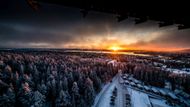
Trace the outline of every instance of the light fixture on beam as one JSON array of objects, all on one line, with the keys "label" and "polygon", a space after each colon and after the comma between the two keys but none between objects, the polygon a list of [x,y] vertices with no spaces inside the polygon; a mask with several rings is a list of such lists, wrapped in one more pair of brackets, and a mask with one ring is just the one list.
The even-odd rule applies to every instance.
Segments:
[{"label": "light fixture on beam", "polygon": [[178,30],[186,29],[190,28],[190,25],[179,25],[178,28]]},{"label": "light fixture on beam", "polygon": [[35,0],[27,0],[27,2],[31,7],[33,10],[38,11],[40,6],[40,4]]},{"label": "light fixture on beam", "polygon": [[87,16],[88,12],[88,10],[84,9],[80,10],[81,14],[82,12],[82,17],[85,18]]},{"label": "light fixture on beam", "polygon": [[118,15],[117,17],[117,21],[120,22],[128,18],[128,15]]},{"label": "light fixture on beam", "polygon": [[143,23],[147,21],[147,18],[136,18],[135,20],[135,24],[138,24]]}]

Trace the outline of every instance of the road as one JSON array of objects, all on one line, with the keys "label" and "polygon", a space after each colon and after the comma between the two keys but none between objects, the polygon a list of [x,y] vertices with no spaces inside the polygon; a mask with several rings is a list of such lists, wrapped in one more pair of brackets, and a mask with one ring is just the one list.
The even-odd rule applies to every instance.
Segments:
[{"label": "road", "polygon": [[[125,93],[121,85],[120,85],[118,80],[120,76],[119,75],[118,73],[113,79],[112,82],[104,86],[104,88],[102,90],[97,96],[95,100],[95,102],[93,106],[91,107],[124,107],[124,94],[125,96],[124,92]],[[117,86],[117,96],[115,101],[115,105],[114,106],[110,106],[110,98],[112,94],[112,92],[115,86],[116,88]]]}]

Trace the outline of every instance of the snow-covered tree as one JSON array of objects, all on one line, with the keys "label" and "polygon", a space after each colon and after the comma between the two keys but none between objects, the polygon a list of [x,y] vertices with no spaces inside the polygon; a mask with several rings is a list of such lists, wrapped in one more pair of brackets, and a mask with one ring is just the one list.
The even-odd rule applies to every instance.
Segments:
[{"label": "snow-covered tree", "polygon": [[26,74],[24,74],[23,79],[23,81],[27,82],[32,89],[35,85],[33,81],[32,80],[31,76],[29,76]]},{"label": "snow-covered tree", "polygon": [[18,101],[19,100],[21,104],[21,106],[26,107],[27,107],[31,106],[32,98],[32,92],[28,84],[28,82],[27,84],[26,82],[22,84],[22,88],[20,89],[18,93],[18,99],[19,97]]},{"label": "snow-covered tree", "polygon": [[1,80],[2,78],[2,81],[8,84],[11,83],[12,77],[13,79],[12,69],[8,64],[4,69],[2,73]]},{"label": "snow-covered tree", "polygon": [[68,79],[65,77],[64,76],[63,83],[63,90],[68,90]]},{"label": "snow-covered tree", "polygon": [[96,91],[97,92],[99,92],[101,89],[102,83],[100,78],[96,76],[96,77],[93,78],[93,82],[94,88]]},{"label": "snow-covered tree", "polygon": [[79,89],[77,83],[78,82],[74,82],[72,88],[72,93],[75,95],[79,95]]},{"label": "snow-covered tree", "polygon": [[72,84],[74,81],[72,73],[73,72],[69,72],[67,76],[68,82],[69,84],[68,85],[69,89],[72,88]]},{"label": "snow-covered tree", "polygon": [[15,95],[14,91],[10,88],[9,87],[6,93],[5,93],[1,96],[0,97],[0,107],[14,107],[15,105]]},{"label": "snow-covered tree", "polygon": [[32,97],[31,106],[29,107],[44,107],[45,103],[45,96],[40,93],[39,91],[36,91],[31,94],[33,94]]},{"label": "snow-covered tree", "polygon": [[66,91],[61,90],[59,93],[59,95],[56,100],[56,107],[67,107],[71,106],[70,96],[68,92]]},{"label": "snow-covered tree", "polygon": [[57,95],[56,90],[57,90],[56,81],[54,77],[50,75],[50,79],[47,84],[48,90],[48,99],[52,102],[53,106],[55,105],[56,93]]},{"label": "snow-covered tree", "polygon": [[87,105],[91,106],[93,103],[95,98],[95,94],[92,80],[89,78],[87,78],[85,82],[85,93],[84,98],[85,96],[85,101],[87,104]]},{"label": "snow-covered tree", "polygon": [[40,79],[40,74],[37,68],[35,67],[37,66],[34,66],[33,79],[33,80],[35,84],[36,87],[37,85],[38,83],[39,85]]},{"label": "snow-covered tree", "polygon": [[73,82],[72,91],[72,103],[73,105],[71,106],[75,107],[80,104],[80,98],[79,89],[77,83],[78,82]]},{"label": "snow-covered tree", "polygon": [[48,92],[47,87],[44,83],[43,81],[41,85],[38,85],[38,89],[41,94],[45,96],[47,95],[47,90]]}]

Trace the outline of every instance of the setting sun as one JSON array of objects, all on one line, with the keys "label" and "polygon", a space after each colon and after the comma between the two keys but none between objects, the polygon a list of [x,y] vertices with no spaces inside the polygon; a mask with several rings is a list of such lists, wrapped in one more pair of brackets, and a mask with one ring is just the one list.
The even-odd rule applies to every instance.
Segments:
[{"label": "setting sun", "polygon": [[116,51],[123,49],[122,48],[118,46],[111,46],[109,49],[109,50]]}]

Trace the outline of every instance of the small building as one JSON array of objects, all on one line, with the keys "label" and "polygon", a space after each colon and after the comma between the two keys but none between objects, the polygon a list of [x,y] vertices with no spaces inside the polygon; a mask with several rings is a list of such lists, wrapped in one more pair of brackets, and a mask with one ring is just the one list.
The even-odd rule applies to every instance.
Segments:
[{"label": "small building", "polygon": [[160,95],[166,96],[167,95],[167,91],[166,93],[163,89],[161,89],[158,91],[162,94]]},{"label": "small building", "polygon": [[129,85],[130,82],[127,80],[126,81],[125,79],[124,84]]},{"label": "small building", "polygon": [[127,78],[124,74],[122,77],[125,81]]},{"label": "small building", "polygon": [[133,82],[130,82],[131,87],[132,86],[136,86],[137,85]]},{"label": "small building", "polygon": [[146,91],[150,91],[152,89],[148,86],[144,86],[144,88]]},{"label": "small building", "polygon": [[129,75],[128,74],[124,74],[124,76],[129,77]]},{"label": "small building", "polygon": [[176,95],[174,93],[170,92],[166,94],[168,95],[168,96],[174,100],[177,100],[178,99]]},{"label": "small building", "polygon": [[141,84],[137,84],[137,87],[141,89],[143,89],[143,86]]},{"label": "small building", "polygon": [[159,91],[154,87],[152,87],[151,90],[155,93],[159,93]]},{"label": "small building", "polygon": [[134,78],[130,77],[128,79],[129,81],[133,81]]},{"label": "small building", "polygon": [[142,83],[138,80],[134,79],[134,82],[137,84]]},{"label": "small building", "polygon": [[184,92],[180,93],[180,94],[183,98],[190,99],[190,95],[188,93]]}]

